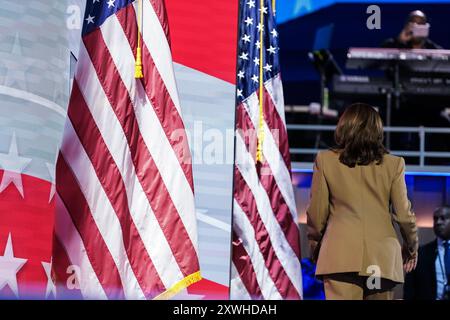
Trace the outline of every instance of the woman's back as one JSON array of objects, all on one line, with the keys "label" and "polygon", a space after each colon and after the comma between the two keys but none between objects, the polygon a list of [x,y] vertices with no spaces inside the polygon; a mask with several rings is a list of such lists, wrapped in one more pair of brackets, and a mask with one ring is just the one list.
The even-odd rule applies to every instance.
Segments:
[{"label": "woman's back", "polygon": [[333,211],[336,204],[339,208],[343,206],[344,212],[349,210],[344,209],[345,207],[355,214],[368,214],[368,210],[374,213],[385,214],[389,211],[389,204],[390,190],[395,173],[400,164],[401,158],[393,156],[388,154],[384,155],[382,163],[378,164],[372,163],[368,165],[357,165],[353,168],[343,164],[339,161],[339,152],[329,150],[320,154],[322,161],[323,170],[326,177],[330,193],[331,214],[338,213]]},{"label": "woman's back", "polygon": [[[403,282],[403,261],[407,272],[415,267],[417,260],[418,237],[414,214],[407,196],[404,173],[405,165],[403,158],[391,156],[383,144],[383,127],[381,118],[374,108],[365,104],[357,103],[348,107],[340,118],[335,131],[336,151],[326,151],[318,154],[315,160],[310,203],[307,211],[308,237],[313,258],[317,260],[316,275],[323,276],[327,297],[386,297],[391,296],[390,289],[382,288],[384,293],[378,296],[373,293],[366,295],[357,283],[369,275],[395,283]],[[405,262],[402,257],[402,250],[393,225],[393,221],[398,222],[405,245]],[[391,202],[395,213],[389,211]]]},{"label": "woman's back", "polygon": [[380,164],[358,165],[350,167],[340,162],[338,151],[326,151],[320,153],[316,160],[327,186],[328,199],[320,197],[325,203],[317,206],[324,206],[329,205],[329,214],[320,252],[317,274],[324,274],[342,272],[357,272],[361,275],[367,275],[372,272],[369,267],[374,265],[379,267],[383,277],[399,282],[403,282],[402,261],[399,239],[398,241],[392,222],[394,217],[390,212],[389,205],[393,193],[396,206],[409,212],[409,203],[407,199],[395,197],[396,179],[403,171],[403,162],[402,158],[386,154]]}]

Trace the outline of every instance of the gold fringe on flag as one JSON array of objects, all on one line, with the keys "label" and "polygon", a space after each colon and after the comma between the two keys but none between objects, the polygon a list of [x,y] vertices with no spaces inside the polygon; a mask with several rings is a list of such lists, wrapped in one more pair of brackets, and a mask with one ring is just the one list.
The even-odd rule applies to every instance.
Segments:
[{"label": "gold fringe on flag", "polygon": [[138,0],[138,15],[137,19],[138,33],[137,38],[138,36],[138,45],[136,54],[135,69],[135,79],[139,79],[143,78],[142,57],[141,40],[141,33],[142,13],[142,0]]},{"label": "gold fringe on flag", "polygon": [[198,271],[184,278],[167,290],[154,298],[154,300],[166,300],[170,299],[180,292],[180,291],[201,280],[202,280],[202,277],[200,271]]}]

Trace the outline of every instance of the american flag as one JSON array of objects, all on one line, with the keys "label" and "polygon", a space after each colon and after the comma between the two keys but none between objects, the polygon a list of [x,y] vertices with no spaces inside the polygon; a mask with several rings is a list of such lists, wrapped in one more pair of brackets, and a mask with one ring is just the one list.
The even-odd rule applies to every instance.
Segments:
[{"label": "american flag", "polygon": [[[186,133],[184,128],[173,70],[167,20],[163,0],[87,0],[82,37],[63,140],[56,166],[56,213],[52,267],[58,298],[130,299],[169,298],[189,285],[200,280],[191,160]],[[139,35],[142,46],[143,79],[135,79],[135,62]]]},{"label": "american flag", "polygon": [[[299,232],[296,222],[297,214],[291,180],[290,159],[286,126],[285,122],[283,94],[280,74],[278,38],[272,6],[272,0],[240,0],[240,12],[237,87],[236,164],[235,169],[233,213],[233,241],[231,293],[231,299],[302,299],[302,280],[301,276]],[[263,128],[264,136],[262,143],[262,161],[256,161],[259,128]],[[260,83],[262,86],[262,119],[259,105]],[[264,76],[261,80],[260,73]]]}]

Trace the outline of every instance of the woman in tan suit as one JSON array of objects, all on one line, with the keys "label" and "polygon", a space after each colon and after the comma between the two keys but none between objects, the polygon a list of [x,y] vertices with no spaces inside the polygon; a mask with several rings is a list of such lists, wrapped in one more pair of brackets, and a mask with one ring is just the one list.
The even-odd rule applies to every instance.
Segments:
[{"label": "woman in tan suit", "polygon": [[[411,272],[417,264],[418,237],[415,216],[408,201],[404,175],[405,164],[403,158],[390,155],[383,145],[383,132],[382,121],[378,113],[371,106],[359,103],[349,106],[339,120],[335,133],[335,138],[337,145],[335,149],[318,153],[315,161],[310,203],[307,213],[308,236],[313,260],[317,261],[316,276],[323,279],[327,299],[359,300],[364,299],[393,299],[393,286],[404,281],[404,272]],[[403,240],[403,258],[401,246],[394,227],[394,223],[398,224]],[[390,204],[392,204],[394,212],[390,212]]]}]

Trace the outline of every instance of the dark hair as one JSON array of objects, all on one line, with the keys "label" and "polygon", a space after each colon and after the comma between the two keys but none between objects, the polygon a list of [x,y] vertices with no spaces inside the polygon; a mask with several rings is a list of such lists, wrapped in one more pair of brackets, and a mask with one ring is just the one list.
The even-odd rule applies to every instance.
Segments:
[{"label": "dark hair", "polygon": [[340,153],[339,158],[340,162],[350,167],[355,167],[355,165],[368,165],[375,161],[377,165],[382,163],[383,155],[388,153],[383,144],[383,127],[381,118],[376,110],[370,105],[362,103],[355,103],[346,108],[346,109],[340,118],[335,131],[335,141],[337,145],[335,151]]},{"label": "dark hair", "polygon": [[422,11],[420,10],[415,10],[411,12],[410,12],[407,19],[405,24],[407,24],[414,21],[417,18],[421,19],[424,24],[427,23],[427,18],[426,14]]}]

